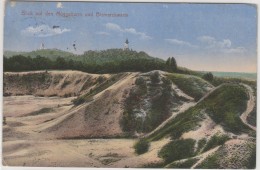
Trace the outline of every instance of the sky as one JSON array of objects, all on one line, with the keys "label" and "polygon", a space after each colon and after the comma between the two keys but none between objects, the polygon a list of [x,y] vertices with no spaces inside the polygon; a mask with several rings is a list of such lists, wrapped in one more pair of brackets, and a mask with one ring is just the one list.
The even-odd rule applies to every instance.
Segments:
[{"label": "sky", "polygon": [[[154,57],[161,58],[165,60],[169,57],[175,57],[178,65],[194,70],[207,71],[250,72],[256,72],[257,68],[257,10],[256,6],[245,4],[205,4],[171,3],[108,3],[74,2],[10,2],[6,2],[4,24],[4,50],[17,51],[31,51],[39,49],[43,43],[45,48],[52,49],[54,48],[79,54],[89,50],[103,50],[113,48],[123,48],[126,37],[129,41],[129,48],[138,51],[144,51]],[[104,14],[101,16],[96,14]]]}]

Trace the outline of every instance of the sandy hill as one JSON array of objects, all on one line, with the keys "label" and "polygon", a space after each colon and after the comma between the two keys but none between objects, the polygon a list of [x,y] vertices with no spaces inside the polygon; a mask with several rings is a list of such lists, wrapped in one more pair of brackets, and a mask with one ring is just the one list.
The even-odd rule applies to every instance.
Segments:
[{"label": "sandy hill", "polygon": [[[147,73],[133,72],[127,72],[115,74],[90,74],[77,71],[58,71],[4,72],[4,115],[6,119],[6,123],[3,128],[4,146],[3,144],[4,157],[8,165],[21,165],[25,164],[33,166],[78,166],[115,167],[157,167],[180,168],[252,168],[254,164],[256,127],[248,118],[255,114],[256,108],[256,88],[253,83],[228,81],[219,85],[215,85],[199,77],[191,75],[171,73],[156,70]],[[146,153],[139,155],[135,155],[133,145],[139,137],[151,145]],[[66,155],[63,160],[58,158],[66,152],[73,152],[72,157]],[[29,154],[35,154],[38,161],[29,160]],[[90,146],[96,148],[96,151],[90,148]],[[53,161],[46,161],[51,157]],[[35,150],[29,149],[36,146]],[[36,145],[33,141],[38,141]]]}]

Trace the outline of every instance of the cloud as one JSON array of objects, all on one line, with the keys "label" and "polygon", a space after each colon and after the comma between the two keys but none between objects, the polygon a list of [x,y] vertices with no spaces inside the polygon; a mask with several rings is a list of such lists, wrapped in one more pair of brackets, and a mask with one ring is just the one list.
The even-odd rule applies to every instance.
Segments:
[{"label": "cloud", "polygon": [[57,2],[57,3],[56,7],[59,8],[63,8],[63,4],[61,2]]},{"label": "cloud", "polygon": [[62,29],[63,28],[54,28],[50,27],[47,25],[40,25],[35,27],[31,26],[30,26],[21,31],[22,35],[29,36],[42,37],[46,37],[62,34],[66,32],[70,32],[71,30],[66,28]]},{"label": "cloud", "polygon": [[110,34],[106,32],[96,32],[97,35],[109,36]]},{"label": "cloud", "polygon": [[112,23],[108,23],[104,26],[106,26],[106,28],[114,31],[119,31],[124,32],[124,31],[119,25]]},{"label": "cloud", "polygon": [[245,53],[247,51],[246,48],[242,47],[238,47],[234,48],[226,49],[223,51],[226,53]]},{"label": "cloud", "polygon": [[133,34],[131,35],[136,35],[140,37],[140,39],[147,40],[153,39],[152,38],[152,37],[143,32],[139,32],[134,28],[123,28],[120,26],[116,24],[112,23],[107,23],[105,26],[106,28],[110,30],[115,31],[126,33]]},{"label": "cloud", "polygon": [[214,37],[208,36],[201,36],[197,38],[198,40],[204,43],[212,44],[215,40],[216,41]]},{"label": "cloud", "polygon": [[194,48],[195,48],[199,47],[188,42],[176,39],[165,39],[165,41],[171,44],[176,45],[182,46],[186,46]]},{"label": "cloud", "polygon": [[230,39],[216,40],[216,38],[209,36],[201,36],[197,38],[202,44],[203,42],[203,47],[210,50],[217,51],[230,54],[231,53],[242,53],[246,52],[246,49],[243,47],[232,47],[232,43]]}]

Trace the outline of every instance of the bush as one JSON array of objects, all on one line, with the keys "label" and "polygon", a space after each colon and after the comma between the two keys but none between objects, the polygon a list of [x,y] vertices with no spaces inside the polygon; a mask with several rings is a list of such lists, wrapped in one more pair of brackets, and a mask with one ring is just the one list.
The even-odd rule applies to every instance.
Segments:
[{"label": "bush", "polygon": [[142,77],[138,77],[137,79],[136,77],[135,84],[140,86],[145,84],[146,82],[144,78]]},{"label": "bush", "polygon": [[195,140],[191,139],[184,139],[186,140],[180,139],[182,140],[176,140],[171,142],[166,145],[160,150],[158,154],[159,156],[160,157],[164,159],[165,163],[170,163],[176,160],[187,158],[194,156],[194,150]]},{"label": "bush", "polygon": [[150,75],[151,82],[152,84],[156,84],[160,82],[160,75],[158,71],[155,72]]},{"label": "bush", "polygon": [[212,80],[213,82],[214,77],[212,73],[210,72],[207,73],[202,76],[203,80],[204,79],[211,82]]},{"label": "bush", "polygon": [[135,142],[134,148],[136,153],[139,154],[139,155],[147,152],[150,146],[150,144],[147,140],[141,139],[136,143]]}]

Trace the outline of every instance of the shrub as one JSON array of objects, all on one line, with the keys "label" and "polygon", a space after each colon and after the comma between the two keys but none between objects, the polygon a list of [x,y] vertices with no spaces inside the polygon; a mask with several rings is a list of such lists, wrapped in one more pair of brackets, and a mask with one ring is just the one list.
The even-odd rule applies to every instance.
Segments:
[{"label": "shrub", "polygon": [[159,156],[160,157],[164,159],[165,163],[169,163],[174,161],[177,160],[187,158],[194,156],[194,150],[195,140],[191,139],[182,139],[180,140],[176,140],[171,142],[166,145],[160,150],[158,154]]},{"label": "shrub", "polygon": [[214,77],[212,73],[210,72],[207,73],[202,76],[203,80],[204,79],[211,82],[212,80],[213,82]]},{"label": "shrub", "polygon": [[134,148],[136,153],[140,155],[141,154],[145,153],[149,150],[150,144],[147,140],[141,139],[136,143],[135,142]]},{"label": "shrub", "polygon": [[160,75],[158,71],[156,71],[150,75],[151,82],[152,84],[156,84],[160,82]]},{"label": "shrub", "polygon": [[144,78],[142,77],[138,77],[137,79],[136,77],[135,84],[140,86],[145,84],[146,82]]}]

